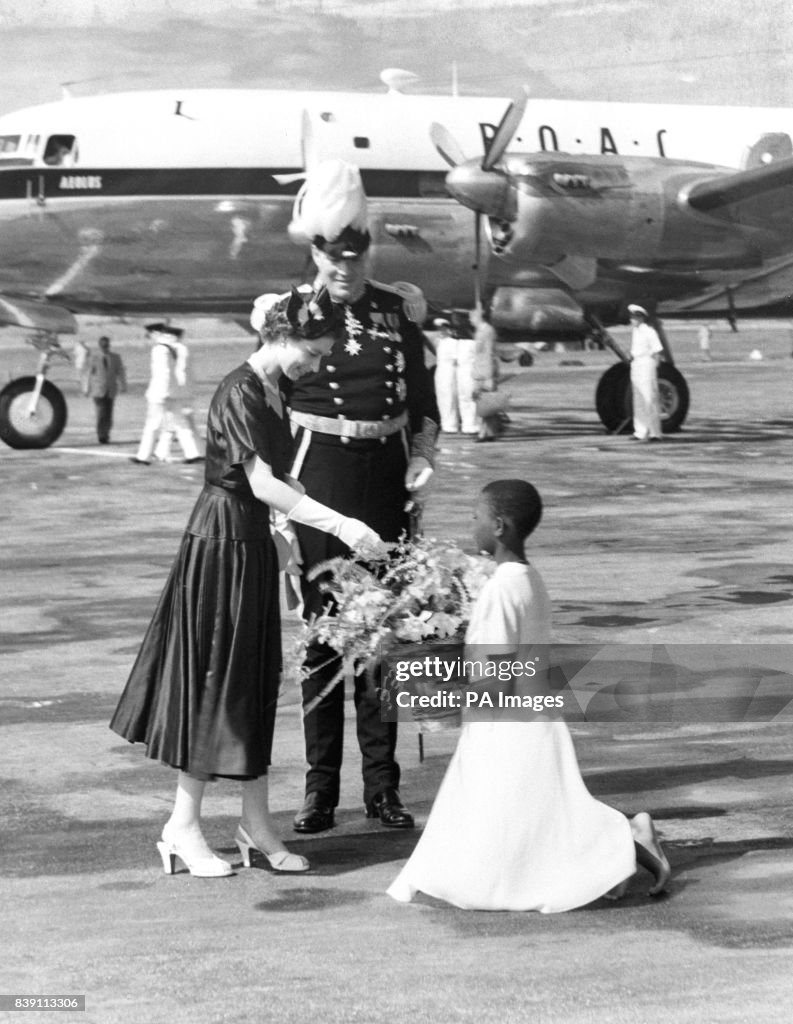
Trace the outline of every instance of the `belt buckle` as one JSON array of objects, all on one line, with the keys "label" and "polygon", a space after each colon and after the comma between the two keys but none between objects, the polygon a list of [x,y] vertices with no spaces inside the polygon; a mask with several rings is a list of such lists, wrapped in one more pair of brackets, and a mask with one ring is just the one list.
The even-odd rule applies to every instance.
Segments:
[{"label": "belt buckle", "polygon": [[359,429],[362,437],[367,439],[378,438],[380,431],[380,424],[376,422],[368,422],[364,421],[359,424]]}]

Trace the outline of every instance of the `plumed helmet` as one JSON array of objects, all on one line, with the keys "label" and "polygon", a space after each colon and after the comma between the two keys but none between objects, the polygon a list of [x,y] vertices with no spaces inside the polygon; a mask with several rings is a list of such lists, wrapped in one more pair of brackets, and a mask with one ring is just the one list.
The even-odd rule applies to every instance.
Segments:
[{"label": "plumed helmet", "polygon": [[289,233],[292,240],[302,244],[309,242],[339,258],[354,258],[366,251],[371,241],[368,229],[367,201],[358,167],[338,159],[320,162],[308,175],[295,200],[292,221],[289,226]]}]

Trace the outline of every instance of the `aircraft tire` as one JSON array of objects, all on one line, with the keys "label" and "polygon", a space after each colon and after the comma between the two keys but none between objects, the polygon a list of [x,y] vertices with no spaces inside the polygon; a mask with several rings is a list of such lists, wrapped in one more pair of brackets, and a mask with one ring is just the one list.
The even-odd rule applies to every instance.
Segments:
[{"label": "aircraft tire", "polygon": [[[624,434],[632,431],[632,400],[629,363],[620,362],[610,367],[598,382],[595,399],[598,416],[609,432]],[[680,430],[688,412],[690,401],[690,394],[686,380],[676,367],[668,363],[660,363],[658,372],[661,412],[661,425],[663,433],[674,433]]]},{"label": "aircraft tire", "polygon": [[67,406],[62,392],[48,380],[44,381],[35,415],[31,418],[27,413],[29,398],[36,385],[36,379],[33,375],[12,380],[0,392],[0,439],[13,449],[43,449],[54,443],[62,433],[67,421]]},{"label": "aircraft tire", "polygon": [[596,391],[595,400],[597,413],[606,429],[611,433],[629,433],[632,429],[632,405],[629,363],[620,362],[611,366],[599,380]]},{"label": "aircraft tire", "polygon": [[658,368],[658,381],[660,397],[661,415],[661,424],[663,433],[674,433],[680,430],[688,412],[690,401],[690,393],[686,380],[676,367],[668,363],[661,363]]}]

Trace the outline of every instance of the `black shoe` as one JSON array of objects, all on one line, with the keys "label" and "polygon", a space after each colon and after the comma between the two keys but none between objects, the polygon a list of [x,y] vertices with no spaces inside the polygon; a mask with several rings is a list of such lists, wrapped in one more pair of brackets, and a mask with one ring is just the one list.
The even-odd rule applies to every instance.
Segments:
[{"label": "black shoe", "polygon": [[193,464],[200,463],[205,461],[205,456],[197,456],[190,458],[185,458],[183,461],[184,464]]},{"label": "black shoe", "polygon": [[371,801],[366,803],[366,818],[378,818],[385,827],[405,829],[414,827],[414,819],[401,802],[400,794],[395,787],[387,787],[374,796]]},{"label": "black shoe", "polygon": [[334,826],[334,808],[323,794],[314,792],[307,795],[303,806],[294,819],[293,828],[296,832],[310,834],[316,833],[330,829]]},{"label": "black shoe", "polygon": [[130,457],[129,461],[134,464],[150,466],[150,461],[138,458],[139,457]]}]

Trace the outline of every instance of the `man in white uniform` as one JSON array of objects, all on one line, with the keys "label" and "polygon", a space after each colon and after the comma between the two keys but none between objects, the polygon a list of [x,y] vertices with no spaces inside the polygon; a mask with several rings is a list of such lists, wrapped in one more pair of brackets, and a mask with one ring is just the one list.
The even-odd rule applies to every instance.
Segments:
[{"label": "man in white uniform", "polygon": [[188,348],[182,340],[183,330],[164,323],[156,323],[146,326],[146,333],[151,342],[150,382],[146,392],[147,414],[138,451],[131,461],[143,465],[150,465],[158,432],[165,426],[174,431],[182,448],[185,462],[192,463],[202,461],[197,444],[191,416],[185,415],[185,410],[190,404],[188,396]]},{"label": "man in white uniform", "polygon": [[634,439],[642,441],[661,441],[662,435],[657,375],[657,367],[663,347],[657,332],[649,323],[649,313],[641,306],[632,304],[627,307],[632,327],[631,352],[631,380],[632,390]]},{"label": "man in white uniform", "polygon": [[435,388],[441,420],[441,430],[447,434],[461,433],[475,436],[479,430],[474,393],[473,371],[476,343],[471,333],[467,314],[453,314],[453,323],[444,318],[433,321],[438,331],[435,348],[436,359]]}]

